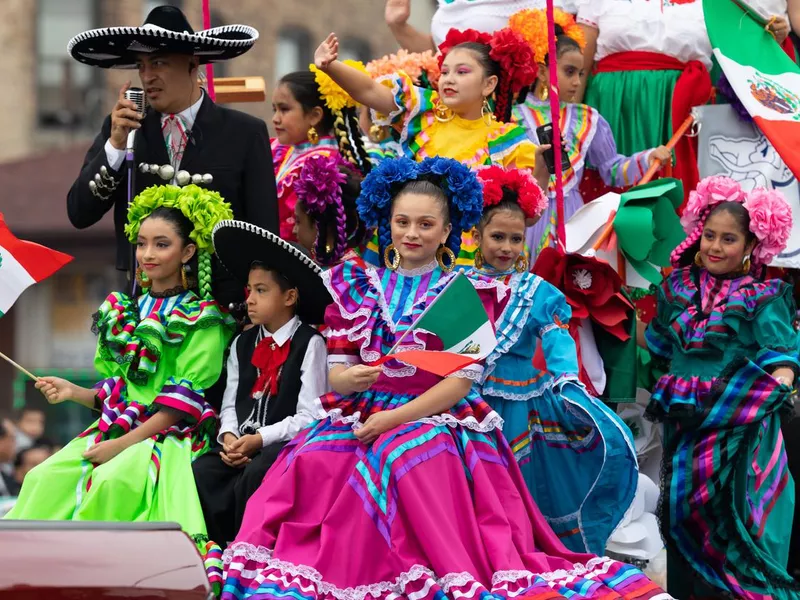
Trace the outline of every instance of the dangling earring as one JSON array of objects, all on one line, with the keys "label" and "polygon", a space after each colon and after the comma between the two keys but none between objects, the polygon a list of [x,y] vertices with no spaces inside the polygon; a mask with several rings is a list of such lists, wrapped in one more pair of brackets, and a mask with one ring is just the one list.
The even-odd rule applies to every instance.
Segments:
[{"label": "dangling earring", "polygon": [[137,267],[135,274],[135,279],[137,283],[141,289],[149,289],[152,283],[152,282],[148,280],[142,268],[143,267]]},{"label": "dangling earring", "polygon": [[434,115],[437,121],[442,122],[447,122],[451,121],[455,117],[455,113],[441,101],[437,101],[434,107]]},{"label": "dangling earring", "polygon": [[496,117],[493,112],[486,97],[484,97],[482,106],[481,111],[481,115],[485,123],[490,126],[496,121]]},{"label": "dangling earring", "polygon": [[751,268],[751,260],[749,256],[747,256],[743,262],[742,269],[742,273],[746,275],[750,272]]},{"label": "dangling earring", "polygon": [[482,253],[479,247],[476,251],[474,258],[474,262],[475,268],[479,270],[483,269],[484,265]]},{"label": "dangling earring", "polygon": [[383,141],[387,136],[387,132],[386,128],[375,124],[370,127],[368,134],[369,139],[374,143],[379,143]]},{"label": "dangling earring", "polygon": [[699,251],[695,254],[694,259],[694,264],[699,267],[702,267],[703,265],[700,252]]},{"label": "dangling earring", "polygon": [[[393,270],[397,270],[400,265],[400,255],[393,244],[389,244],[384,251],[383,257],[386,268]],[[394,258],[390,260],[390,254],[394,251]]]},{"label": "dangling earring", "polygon": [[514,266],[516,271],[520,273],[527,272],[528,268],[528,261],[524,254],[520,254],[515,261]]},{"label": "dangling earring", "polygon": [[308,129],[307,135],[309,142],[313,145],[317,145],[319,141],[319,136],[317,131],[313,125]]},{"label": "dangling earring", "polygon": [[549,92],[546,85],[542,85],[540,89],[539,95],[539,99],[543,101],[547,100],[549,96]]},{"label": "dangling earring", "polygon": [[[451,272],[454,269],[456,261],[456,257],[453,251],[443,244],[438,249],[436,255],[436,259],[441,269],[447,273]],[[446,265],[443,259],[446,254],[449,260]]]},{"label": "dangling earring", "polygon": [[189,290],[189,285],[188,283],[186,266],[184,263],[181,268],[181,282],[184,289],[185,290]]}]

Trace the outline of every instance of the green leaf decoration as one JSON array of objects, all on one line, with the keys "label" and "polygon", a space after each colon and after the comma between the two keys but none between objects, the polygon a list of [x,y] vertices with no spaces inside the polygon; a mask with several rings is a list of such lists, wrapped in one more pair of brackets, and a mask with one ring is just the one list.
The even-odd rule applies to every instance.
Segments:
[{"label": "green leaf decoration", "polygon": [[683,200],[683,187],[679,179],[663,178],[631,189],[621,195],[620,202],[613,224],[618,240],[618,246],[627,261],[637,273],[652,284],[658,284],[662,281],[661,271],[653,266],[669,267],[671,251],[686,238],[677,211]]},{"label": "green leaf decoration", "polygon": [[191,237],[200,249],[213,254],[212,229],[221,220],[233,219],[233,214],[229,203],[225,202],[218,192],[207,189],[191,184],[183,187],[168,185],[152,186],[144,190],[133,200],[128,209],[128,222],[123,230],[132,244],[136,242],[141,224],[157,207],[177,208],[193,223],[194,227]]}]

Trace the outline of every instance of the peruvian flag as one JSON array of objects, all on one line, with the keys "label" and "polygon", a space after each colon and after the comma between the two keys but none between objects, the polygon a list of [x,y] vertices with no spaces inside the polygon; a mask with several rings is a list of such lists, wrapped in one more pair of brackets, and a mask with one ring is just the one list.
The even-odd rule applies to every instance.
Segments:
[{"label": "peruvian flag", "polygon": [[743,0],[703,0],[703,8],[708,32],[715,56],[738,97],[750,113],[755,122],[796,177],[800,178],[800,67],[795,64],[766,30],[767,22]]},{"label": "peruvian flag", "polygon": [[[458,272],[405,333],[388,355],[378,360],[374,365],[381,365],[392,358],[429,372],[445,377],[488,356],[497,345],[494,329],[483,304],[475,289],[463,272]],[[444,347],[442,351],[420,350],[406,350],[395,353],[399,343],[414,331],[434,334],[441,340]]]},{"label": "peruvian flag", "polygon": [[44,280],[74,259],[70,256],[50,249],[35,243],[20,240],[13,235],[5,223],[2,213],[0,213],[0,316],[7,312],[23,291],[33,284]]}]

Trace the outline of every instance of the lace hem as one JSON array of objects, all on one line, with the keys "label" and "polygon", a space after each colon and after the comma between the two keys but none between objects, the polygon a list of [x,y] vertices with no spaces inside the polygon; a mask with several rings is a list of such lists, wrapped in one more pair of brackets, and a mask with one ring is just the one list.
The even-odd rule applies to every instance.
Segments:
[{"label": "lace hem", "polygon": [[[229,571],[233,569],[243,574],[247,572],[249,577],[264,576],[264,571],[275,570],[284,576],[302,577],[315,586],[317,594],[331,596],[339,600],[364,600],[368,597],[377,598],[390,594],[404,596],[408,585],[428,577],[433,585],[438,585],[446,595],[456,588],[472,587],[478,583],[473,576],[466,572],[452,572],[439,577],[429,568],[419,564],[412,565],[407,571],[400,573],[394,581],[383,581],[354,587],[340,588],[324,580],[320,572],[309,566],[296,564],[274,558],[272,550],[238,541],[224,551],[223,560]],[[618,561],[605,557],[597,557],[584,564],[574,563],[572,569],[538,573],[526,570],[507,570],[494,573],[491,583],[492,588],[508,589],[509,584],[521,582],[527,587],[538,579],[544,580],[552,588],[558,587],[558,582],[583,578],[597,581],[599,575],[606,573]],[[670,600],[671,596],[665,593],[655,596],[652,600]],[[252,565],[244,565],[244,560],[259,563],[255,570]]]},{"label": "lace hem", "polygon": [[459,378],[468,379],[474,382],[478,382],[482,379],[483,369],[480,365],[475,366],[471,365],[447,375],[447,378]]},{"label": "lace hem", "polygon": [[413,269],[406,269],[401,266],[398,268],[396,272],[404,276],[408,276],[412,277],[426,274],[434,270],[438,265],[437,261],[433,260],[427,264]]},{"label": "lace hem", "polygon": [[[442,425],[452,427],[461,426],[477,432],[487,433],[497,429],[501,431],[504,421],[498,413],[492,411],[480,422],[473,416],[461,419],[449,413],[445,413],[417,419],[412,423],[426,423],[438,426]],[[315,417],[319,419],[328,418],[334,423],[352,424],[355,430],[361,423],[362,412],[358,410],[349,415],[345,416],[341,408],[326,410],[319,405]]]}]

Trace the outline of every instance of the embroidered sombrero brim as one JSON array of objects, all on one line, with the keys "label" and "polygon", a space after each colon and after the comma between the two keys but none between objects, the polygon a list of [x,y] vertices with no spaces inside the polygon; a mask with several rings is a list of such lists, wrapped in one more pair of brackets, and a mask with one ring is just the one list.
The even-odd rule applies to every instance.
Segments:
[{"label": "embroidered sombrero brim", "polygon": [[303,250],[266,230],[246,222],[234,220],[220,221],[213,229],[213,242],[216,254],[223,265],[243,286],[247,283],[251,267],[254,262],[259,262],[279,272],[298,288],[299,294],[297,313],[300,319],[307,324],[314,325],[323,323],[325,310],[332,300],[320,276],[322,270]]},{"label": "embroidered sombrero brim", "polygon": [[88,65],[108,68],[135,69],[138,54],[170,53],[191,54],[197,56],[201,64],[223,61],[242,55],[254,45],[259,35],[257,30],[247,25],[228,25],[195,32],[177,32],[150,24],[137,27],[112,27],[89,30],[79,34],[71,39],[68,44],[68,51],[74,59]]}]

